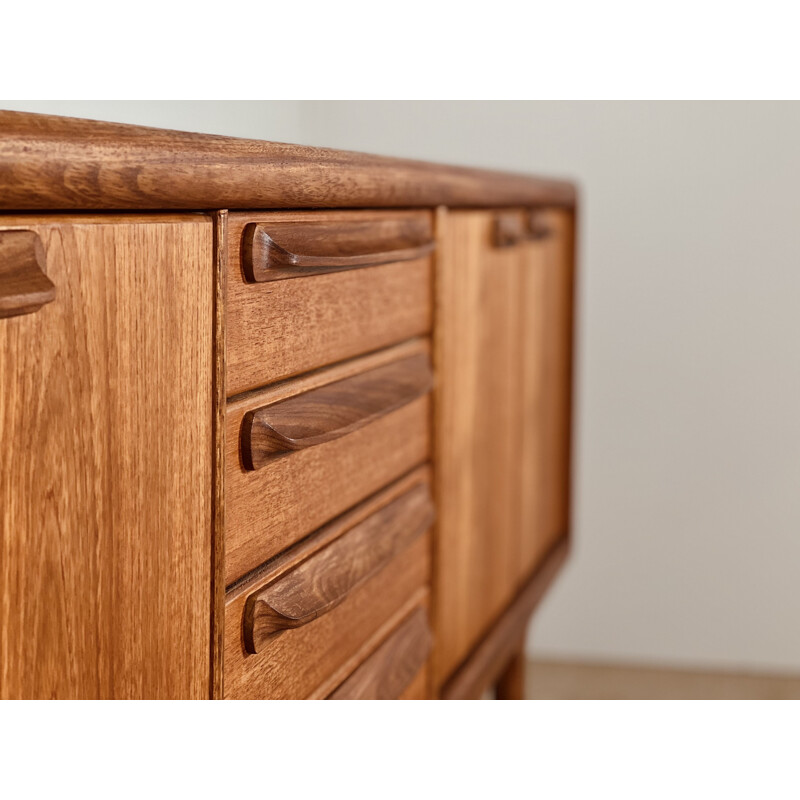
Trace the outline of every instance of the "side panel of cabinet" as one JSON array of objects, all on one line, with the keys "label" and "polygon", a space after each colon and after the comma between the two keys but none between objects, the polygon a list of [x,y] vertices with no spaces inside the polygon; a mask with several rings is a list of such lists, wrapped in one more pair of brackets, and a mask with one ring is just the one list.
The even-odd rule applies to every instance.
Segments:
[{"label": "side panel of cabinet", "polygon": [[210,696],[210,660],[213,404],[213,225],[207,216],[154,216],[144,217],[0,217],[0,230],[33,230],[42,242],[47,275],[55,286],[55,299],[32,314],[0,320],[0,511],[0,698],[201,698]]},{"label": "side panel of cabinet", "polygon": [[569,339],[564,340],[572,321],[565,318],[565,308],[571,308],[562,268],[566,261],[564,237],[569,235],[563,212],[547,212],[551,235],[544,239],[524,240],[507,247],[494,246],[495,213],[486,211],[441,211],[438,218],[437,298],[436,313],[435,474],[438,509],[436,552],[434,673],[437,686],[442,684],[464,660],[543,559],[556,540],[566,532],[569,408]]}]

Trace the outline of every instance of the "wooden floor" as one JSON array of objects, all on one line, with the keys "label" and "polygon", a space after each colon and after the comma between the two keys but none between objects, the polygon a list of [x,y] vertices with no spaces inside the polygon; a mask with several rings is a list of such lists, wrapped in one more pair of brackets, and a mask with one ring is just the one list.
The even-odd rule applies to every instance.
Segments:
[{"label": "wooden floor", "polygon": [[679,670],[620,665],[607,665],[535,660],[528,662],[526,680],[527,699],[800,699],[800,676],[780,676]]}]

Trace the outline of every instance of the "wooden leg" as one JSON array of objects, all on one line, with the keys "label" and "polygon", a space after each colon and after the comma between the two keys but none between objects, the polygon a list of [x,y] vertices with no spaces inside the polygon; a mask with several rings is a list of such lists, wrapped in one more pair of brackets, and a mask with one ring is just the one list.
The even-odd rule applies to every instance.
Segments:
[{"label": "wooden leg", "polygon": [[524,646],[524,641],[522,641],[502,672],[496,684],[496,700],[520,700],[525,699],[525,668],[526,662]]}]

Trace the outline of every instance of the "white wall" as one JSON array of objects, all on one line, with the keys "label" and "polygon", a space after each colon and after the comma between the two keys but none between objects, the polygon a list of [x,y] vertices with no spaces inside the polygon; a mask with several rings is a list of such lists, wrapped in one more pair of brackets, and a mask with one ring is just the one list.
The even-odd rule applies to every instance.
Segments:
[{"label": "white wall", "polygon": [[83,100],[6,101],[0,100],[0,109],[52,114],[204,133],[253,138],[266,138],[276,141],[296,142],[301,133],[299,122],[301,104],[294,101],[255,102],[251,101],[105,101]]},{"label": "white wall", "polygon": [[118,104],[101,113],[83,103],[41,110],[208,131],[575,177],[583,193],[574,557],[533,623],[531,648],[538,655],[800,672],[800,141],[800,104],[744,103],[316,103]]},{"label": "white wall", "polygon": [[742,103],[318,103],[303,107],[302,125],[305,138],[314,144],[576,177],[583,188],[583,209],[575,556],[532,625],[531,651],[551,656],[800,671],[800,104]]}]

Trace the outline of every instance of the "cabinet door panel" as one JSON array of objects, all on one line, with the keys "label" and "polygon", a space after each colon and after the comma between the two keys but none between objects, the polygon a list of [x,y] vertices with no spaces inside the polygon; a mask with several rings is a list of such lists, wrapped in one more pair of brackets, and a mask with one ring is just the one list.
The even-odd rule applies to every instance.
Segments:
[{"label": "cabinet door panel", "polygon": [[543,548],[547,549],[569,530],[572,382],[572,361],[574,326],[574,216],[568,212],[552,210],[547,213],[547,225],[552,234],[545,241],[545,341],[544,374],[545,488],[544,492],[545,512]]},{"label": "cabinet door panel", "polygon": [[30,230],[39,237],[46,274],[55,287],[55,298],[32,313],[0,320],[0,559],[0,698],[208,698],[210,678],[213,301],[212,222],[202,215],[122,217],[106,216],[0,217],[0,230]]},{"label": "cabinet door panel", "polygon": [[441,211],[438,220],[436,347],[436,477],[439,512],[437,550],[435,677],[441,684],[464,659],[539,564],[557,538],[565,534],[569,376],[570,289],[561,274],[569,261],[564,238],[570,234],[562,212],[546,212],[550,235],[544,238],[528,238],[524,212],[504,213],[503,222],[518,220],[509,230],[521,232],[518,240],[498,247],[497,214],[486,211]]}]

